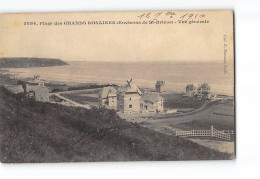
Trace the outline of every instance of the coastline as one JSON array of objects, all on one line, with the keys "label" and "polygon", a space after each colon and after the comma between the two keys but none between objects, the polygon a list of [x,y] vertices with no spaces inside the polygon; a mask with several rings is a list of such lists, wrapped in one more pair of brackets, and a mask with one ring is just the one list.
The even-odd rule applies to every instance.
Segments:
[{"label": "coastline", "polygon": [[171,91],[184,92],[187,84],[194,84],[196,87],[205,82],[207,82],[212,88],[211,92],[215,94],[234,95],[233,88],[233,79],[232,74],[222,74],[222,66],[208,63],[174,63],[159,63],[147,62],[137,63],[115,62],[111,63],[107,62],[96,62],[81,61],[77,62],[68,62],[70,65],[60,66],[29,68],[10,68],[8,73],[12,73],[24,78],[31,77],[38,75],[47,81],[55,83],[72,84],[96,83],[99,84],[108,84],[113,83],[119,85],[124,85],[131,77],[135,83],[140,88],[154,88],[156,81],[161,80],[166,81],[165,90]]},{"label": "coastline", "polygon": [[[42,78],[41,80],[48,86],[52,88],[62,88],[63,90],[67,88],[71,88],[84,87],[82,89],[88,89],[88,86],[93,85],[98,85],[100,86],[105,85],[116,86],[120,86],[124,83],[112,82],[108,80],[107,80],[100,82],[95,82],[95,80],[89,80],[89,82],[81,82],[81,80],[75,80],[75,81],[67,79],[58,79],[60,78],[50,79]],[[13,74],[15,74],[14,71],[11,71],[10,68],[4,68],[0,69],[0,75],[6,75],[10,77]],[[165,93],[165,94],[170,93],[184,93],[185,86],[182,86],[183,90],[171,89],[167,89],[167,90]],[[33,80],[33,76],[31,77],[19,77],[15,80],[19,80],[23,81],[30,82]],[[223,96],[227,97],[234,98],[234,95],[228,94],[223,92],[221,93],[214,93],[213,91],[213,94],[215,94],[218,96]],[[145,89],[154,89],[150,87],[147,87],[147,85],[138,85],[140,88]],[[21,72],[17,72],[18,76],[20,73]],[[41,68],[43,67],[34,67],[37,68]],[[49,67],[45,67],[43,68],[48,68]],[[56,67],[58,66],[53,66]],[[118,80],[113,80],[116,81]]]}]

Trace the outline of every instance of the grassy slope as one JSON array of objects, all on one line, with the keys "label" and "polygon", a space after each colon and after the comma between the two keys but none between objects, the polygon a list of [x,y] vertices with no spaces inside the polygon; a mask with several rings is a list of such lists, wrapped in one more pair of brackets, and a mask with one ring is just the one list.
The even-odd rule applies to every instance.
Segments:
[{"label": "grassy slope", "polygon": [[[81,104],[96,104],[97,106],[98,102],[98,94],[96,93],[100,92],[101,89],[100,88],[96,89],[83,91],[81,91],[70,93],[66,93],[60,94],[60,95],[77,102]],[[96,97],[88,96],[83,94],[96,94]]]},{"label": "grassy slope", "polygon": [[210,109],[205,115],[202,111],[202,116],[190,122],[183,123],[172,126],[183,130],[202,129],[209,129],[213,125],[215,129],[222,130],[234,130],[235,128],[234,105],[234,101],[232,100],[226,100],[222,101],[216,101],[210,104]]},{"label": "grassy slope", "polygon": [[194,120],[193,121],[185,123],[177,124],[172,126],[175,127],[179,129],[186,130],[193,130],[191,129],[200,130],[208,130],[212,127],[210,126],[214,126],[215,129],[222,130],[234,130],[234,122],[230,124],[225,124],[225,123],[221,121],[222,122],[215,121],[211,120],[213,121]]},{"label": "grassy slope", "polygon": [[229,154],[219,153],[187,140],[161,134],[147,128],[141,127],[136,124],[131,124],[119,118],[115,112],[111,110],[94,108],[90,110],[79,108],[68,107],[55,104],[34,102],[20,96],[12,95],[1,87],[0,92],[0,158],[1,162],[60,162],[83,161],[105,161],[158,160],[187,160],[210,159],[230,159]]},{"label": "grassy slope", "polygon": [[162,94],[165,100],[164,105],[165,108],[192,108],[196,109],[202,107],[205,102],[205,101],[194,98],[183,96],[183,94],[179,93],[172,93],[168,94]]}]

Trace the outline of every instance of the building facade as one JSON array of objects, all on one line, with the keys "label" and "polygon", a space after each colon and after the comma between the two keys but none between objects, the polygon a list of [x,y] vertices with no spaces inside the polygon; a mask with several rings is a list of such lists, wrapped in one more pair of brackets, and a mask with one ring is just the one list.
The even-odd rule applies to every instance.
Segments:
[{"label": "building facade", "polygon": [[37,84],[39,85],[30,85],[26,84],[26,88],[25,89],[26,95],[30,98],[37,100],[35,101],[45,102],[49,102],[49,91],[47,87],[42,83]]},{"label": "building facade", "polygon": [[133,83],[132,84],[132,80],[128,81],[127,80],[127,84],[123,86],[118,89],[117,96],[118,100],[117,109],[125,113],[129,113],[140,112],[140,102],[142,95],[142,93],[140,89]]},{"label": "building facade", "polygon": [[155,87],[157,93],[163,93],[165,90],[165,81],[157,81]]},{"label": "building facade", "polygon": [[33,80],[34,82],[38,82],[38,84],[41,80],[40,76],[38,75],[34,75],[34,79]]},{"label": "building facade", "polygon": [[144,93],[141,99],[140,106],[140,110],[142,113],[147,112],[151,113],[152,112],[160,112],[164,111],[164,100],[162,96],[161,97],[158,93],[154,93],[148,92],[150,93]]},{"label": "building facade", "polygon": [[199,84],[197,91],[197,97],[200,99],[209,99],[211,98],[211,94],[210,89],[211,89],[209,85],[210,84],[204,83],[200,85]]},{"label": "building facade", "polygon": [[99,101],[99,106],[104,106],[110,109],[117,109],[117,92],[115,88],[113,87],[105,87],[100,91],[99,96],[98,103]]},{"label": "building facade", "polygon": [[196,95],[196,87],[192,84],[188,84],[186,87],[186,96],[192,97]]},{"label": "building facade", "polygon": [[23,89],[22,85],[5,85],[4,87],[9,91],[14,94],[24,93],[24,89]]}]

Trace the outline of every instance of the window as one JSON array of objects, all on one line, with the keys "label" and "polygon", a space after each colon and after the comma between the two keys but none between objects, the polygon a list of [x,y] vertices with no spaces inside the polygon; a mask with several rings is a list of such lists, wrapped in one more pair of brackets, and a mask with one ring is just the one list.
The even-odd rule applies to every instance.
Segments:
[{"label": "window", "polygon": [[131,98],[128,99],[131,101]]},{"label": "window", "polygon": [[130,103],[129,108],[132,108],[132,104],[131,105]]}]

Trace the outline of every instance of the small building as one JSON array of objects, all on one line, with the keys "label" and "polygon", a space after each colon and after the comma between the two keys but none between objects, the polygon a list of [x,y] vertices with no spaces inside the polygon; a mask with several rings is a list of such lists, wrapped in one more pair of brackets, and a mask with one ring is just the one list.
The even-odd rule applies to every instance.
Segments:
[{"label": "small building", "polygon": [[196,87],[192,84],[188,84],[186,87],[186,96],[192,97],[195,96],[196,92]]},{"label": "small building", "polygon": [[48,88],[42,83],[37,84],[39,85],[30,85],[26,84],[25,90],[26,94],[29,98],[35,99],[37,101],[45,102],[49,102],[49,92]]},{"label": "small building", "polygon": [[10,75],[9,78],[9,79],[13,80],[18,78],[19,74],[18,73],[14,73]]},{"label": "small building", "polygon": [[117,109],[117,92],[115,88],[113,87],[105,87],[100,91],[98,101],[100,106],[104,106],[110,109]]},{"label": "small building", "polygon": [[177,109],[169,109],[171,110],[167,110],[166,113],[169,114],[174,114],[178,112]]},{"label": "small building", "polygon": [[9,91],[14,94],[24,93],[24,89],[23,89],[22,85],[5,85],[4,87]]},{"label": "small building", "polygon": [[36,82],[40,82],[41,79],[39,75],[34,75],[34,77],[33,81]]},{"label": "small building", "polygon": [[132,81],[132,79],[129,81],[127,81],[127,84],[119,88],[117,94],[118,100],[117,109],[123,112],[129,113],[136,112],[140,112],[140,101],[142,96],[142,92],[141,91]]},{"label": "small building", "polygon": [[165,90],[165,81],[157,81],[155,86],[157,94],[158,93],[163,93]]},{"label": "small building", "polygon": [[206,83],[202,83],[204,84],[199,85],[197,91],[197,97],[200,99],[210,99],[211,97],[210,89],[211,89],[209,85]]},{"label": "small building", "polygon": [[164,111],[164,100],[162,96],[157,93],[153,93],[149,92],[151,93],[144,93],[141,99],[140,106],[140,111],[143,112],[160,112]]}]

